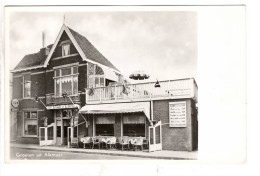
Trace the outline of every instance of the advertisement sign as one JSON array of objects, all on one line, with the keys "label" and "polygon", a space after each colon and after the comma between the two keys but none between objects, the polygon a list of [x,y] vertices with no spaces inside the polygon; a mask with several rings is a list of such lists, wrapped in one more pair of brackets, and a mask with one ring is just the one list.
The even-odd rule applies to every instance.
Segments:
[{"label": "advertisement sign", "polygon": [[169,102],[169,127],[186,127],[186,102]]}]

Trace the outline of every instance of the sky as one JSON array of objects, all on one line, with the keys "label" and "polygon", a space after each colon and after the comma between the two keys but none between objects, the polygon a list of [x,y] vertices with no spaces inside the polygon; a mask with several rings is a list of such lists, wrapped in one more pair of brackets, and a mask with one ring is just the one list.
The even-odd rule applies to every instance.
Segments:
[{"label": "sky", "polygon": [[[188,11],[111,11],[59,12],[23,12],[10,12],[9,35],[10,44],[9,48],[10,64],[9,68],[13,69],[26,54],[35,53],[39,51],[42,46],[42,32],[45,31],[46,35],[46,45],[54,43],[64,21],[65,14],[65,24],[86,37],[101,53],[117,67],[127,79],[131,73],[141,69],[151,77],[145,81],[168,80],[193,77],[197,77],[197,16],[196,12]],[[129,80],[133,83],[141,81]]]}]

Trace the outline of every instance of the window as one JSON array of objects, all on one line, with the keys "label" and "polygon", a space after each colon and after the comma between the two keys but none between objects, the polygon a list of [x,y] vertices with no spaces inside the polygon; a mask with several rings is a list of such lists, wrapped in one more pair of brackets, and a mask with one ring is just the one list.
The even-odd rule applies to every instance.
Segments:
[{"label": "window", "polygon": [[23,98],[26,98],[31,97],[31,77],[28,73],[28,75],[24,75],[23,78]]},{"label": "window", "polygon": [[134,115],[124,115],[123,118],[123,136],[131,136],[131,137],[135,136],[136,137],[141,137],[139,136],[145,137],[145,117],[141,115],[136,114]]},{"label": "window", "polygon": [[37,111],[27,111],[25,112],[24,113],[24,136],[37,136],[38,127],[37,120]]},{"label": "window", "polygon": [[67,67],[56,69],[55,72],[54,82],[55,86],[55,94],[58,96],[62,96],[60,95],[64,92],[66,92],[71,95],[72,94],[74,94],[78,92],[78,66],[70,66],[72,67]]},{"label": "window", "polygon": [[88,87],[91,88],[104,87],[105,85],[104,71],[97,65],[89,65],[89,73],[90,75],[88,81]]},{"label": "window", "polygon": [[62,55],[63,57],[66,56],[70,55],[70,44],[65,44],[63,45],[62,46]]},{"label": "window", "polygon": [[96,135],[99,136],[99,135],[102,136],[114,136],[114,131],[115,117],[113,116],[106,116],[102,117],[96,117]]}]

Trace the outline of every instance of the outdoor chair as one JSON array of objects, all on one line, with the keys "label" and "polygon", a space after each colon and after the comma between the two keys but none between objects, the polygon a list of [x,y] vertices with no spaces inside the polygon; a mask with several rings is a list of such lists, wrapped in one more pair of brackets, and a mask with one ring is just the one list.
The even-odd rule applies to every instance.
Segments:
[{"label": "outdoor chair", "polygon": [[134,145],[136,151],[138,146],[139,146],[142,151],[143,149],[143,139],[144,138],[140,137],[138,138],[137,139],[135,144]]},{"label": "outdoor chair", "polygon": [[143,149],[149,149],[149,140],[145,138],[143,141]]},{"label": "outdoor chair", "polygon": [[83,137],[82,139],[81,137],[81,142],[82,142],[84,147],[83,147],[85,150],[85,146],[88,145],[90,149],[91,147],[91,142],[92,144],[91,137]]},{"label": "outdoor chair", "polygon": [[100,140],[99,139],[94,137],[93,139],[92,137],[92,142],[93,146],[92,144],[92,148],[93,150],[96,144],[100,150]]},{"label": "outdoor chair", "polygon": [[111,150],[113,147],[115,150],[116,146],[116,137],[112,137],[108,139],[110,140],[107,141],[107,144]]},{"label": "outdoor chair", "polygon": [[119,143],[121,146],[123,151],[124,147],[126,147],[126,149],[129,149],[129,143],[128,138],[119,138]]},{"label": "outdoor chair", "polygon": [[137,139],[135,138],[130,138],[129,141],[129,150],[133,149],[134,151],[135,147],[134,149],[134,144],[135,144]]},{"label": "outdoor chair", "polygon": [[78,142],[78,138],[72,138],[71,141],[71,145],[70,146],[71,148],[76,147],[78,148],[79,147]]},{"label": "outdoor chair", "polygon": [[108,149],[107,144],[107,143],[109,140],[109,138],[101,138],[100,141],[101,148],[104,148],[104,145],[106,149]]}]

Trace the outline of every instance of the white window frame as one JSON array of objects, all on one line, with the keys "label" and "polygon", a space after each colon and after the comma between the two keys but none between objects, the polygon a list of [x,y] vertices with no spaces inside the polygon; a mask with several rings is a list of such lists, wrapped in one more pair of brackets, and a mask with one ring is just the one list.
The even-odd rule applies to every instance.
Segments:
[{"label": "white window frame", "polygon": [[[23,113],[22,117],[23,116],[23,137],[38,137],[38,127],[39,129],[38,124],[38,111],[36,110],[24,110]],[[37,117],[35,118],[30,118],[29,120],[35,120],[37,125],[37,131],[36,129],[37,134],[35,135],[31,135],[25,134],[25,116],[24,114],[27,112],[31,113],[30,114],[30,117],[32,112],[36,112],[37,113]],[[26,119],[27,120],[29,119]]]},{"label": "white window frame", "polygon": [[[93,78],[94,78],[94,87],[92,88],[95,88],[101,87],[100,82],[100,80],[102,77],[104,81],[104,85],[102,87],[105,87],[106,82],[105,77],[104,75],[89,75],[89,81]],[[100,86],[96,87],[95,80],[97,78],[99,78],[99,85]],[[90,85],[89,83],[87,84]],[[90,86],[89,88],[91,88]]]},{"label": "white window frame", "polygon": [[[62,57],[66,57],[70,55],[71,54],[70,51],[70,43],[64,43],[66,44],[62,44]],[[65,50],[65,47],[68,46],[68,53],[66,56],[65,52],[66,54]]]},{"label": "white window frame", "polygon": [[[22,84],[23,92],[23,96],[22,94],[23,99],[26,99],[31,98],[31,92],[32,94],[31,90],[32,86],[31,82],[32,84],[31,79],[31,74],[29,73],[24,73],[22,76],[23,79]],[[26,96],[25,98],[25,76],[29,76],[28,75],[30,76],[30,82],[29,80],[30,84],[30,96]]]},{"label": "white window frame", "polygon": [[[72,81],[73,82],[73,79],[76,75],[78,80],[79,70],[78,71],[79,67],[79,64],[77,63],[74,64],[69,64],[61,66],[56,67],[52,68],[54,69],[54,78],[53,76],[54,82],[54,94],[57,96],[61,97],[62,92],[61,79],[65,77],[71,77]],[[70,68],[71,70],[71,74],[69,75],[62,75],[62,71],[61,70],[65,68]],[[57,95],[56,85],[55,81],[59,79],[60,81],[59,91],[60,95]],[[74,85],[72,82],[72,91],[71,89],[72,94],[70,95],[74,95],[75,92],[73,92],[74,86]],[[77,67],[77,73],[73,73],[73,68],[76,67]],[[59,72],[59,76],[56,76],[56,70],[60,71]],[[77,88],[79,85],[79,79],[77,82]],[[78,93],[78,90],[77,91]]]}]

